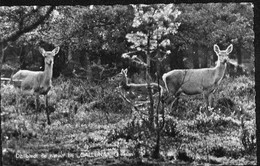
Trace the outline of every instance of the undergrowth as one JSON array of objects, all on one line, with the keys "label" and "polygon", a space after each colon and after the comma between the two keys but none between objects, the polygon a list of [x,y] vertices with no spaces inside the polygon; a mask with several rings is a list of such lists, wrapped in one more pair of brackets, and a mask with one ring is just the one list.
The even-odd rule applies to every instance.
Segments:
[{"label": "undergrowth", "polygon": [[[61,152],[79,153],[83,151],[96,152],[107,150],[107,155],[111,157],[120,156],[131,156],[142,160],[146,158],[151,159],[156,139],[156,131],[151,130],[148,122],[147,111],[146,107],[141,108],[141,112],[137,111],[118,94],[114,87],[106,82],[99,84],[89,82],[85,80],[75,79],[69,79],[61,77],[53,81],[53,86],[49,93],[49,102],[51,113],[50,117],[52,123],[50,126],[46,125],[46,119],[44,101],[44,96],[40,97],[41,108],[39,112],[35,112],[34,96],[17,94],[14,87],[8,84],[6,85],[1,84],[1,108],[3,149],[17,151],[56,153]],[[161,141],[160,152],[161,158],[165,161],[181,161],[191,163],[208,163],[235,164],[241,161],[246,164],[256,164],[255,107],[255,100],[254,79],[247,77],[241,76],[236,78],[228,77],[224,79],[215,93],[214,107],[207,113],[202,95],[192,96],[182,96],[177,107],[173,109],[165,106],[165,123],[161,131]],[[17,99],[22,100],[17,105]],[[158,120],[162,123],[161,115]],[[3,155],[7,155],[6,151]]]}]

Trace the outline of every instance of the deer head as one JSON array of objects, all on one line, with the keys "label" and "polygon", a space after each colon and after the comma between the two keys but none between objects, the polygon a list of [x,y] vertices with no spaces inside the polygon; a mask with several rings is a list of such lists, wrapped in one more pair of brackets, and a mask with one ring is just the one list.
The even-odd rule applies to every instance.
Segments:
[{"label": "deer head", "polygon": [[45,64],[50,65],[48,66],[53,65],[54,61],[54,57],[59,51],[60,47],[57,47],[51,51],[46,51],[42,48],[40,46],[39,50],[42,55],[45,59]]},{"label": "deer head", "polygon": [[218,46],[218,45],[215,44],[214,47],[214,51],[218,57],[218,63],[227,64],[225,63],[229,62],[229,58],[228,55],[232,52],[233,48],[233,46],[231,43],[226,50],[220,50]]},{"label": "deer head", "polygon": [[109,80],[112,82],[118,82],[119,83],[123,81],[127,81],[127,75],[128,69],[126,68],[127,69],[122,69],[121,72],[114,76]]}]

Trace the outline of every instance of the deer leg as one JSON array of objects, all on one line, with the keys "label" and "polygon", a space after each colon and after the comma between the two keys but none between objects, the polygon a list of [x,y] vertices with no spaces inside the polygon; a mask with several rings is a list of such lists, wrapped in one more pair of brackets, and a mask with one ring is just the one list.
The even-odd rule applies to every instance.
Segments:
[{"label": "deer leg", "polygon": [[211,107],[215,106],[213,104],[214,97],[213,94],[209,94],[209,106]]},{"label": "deer leg", "polygon": [[203,97],[206,103],[206,109],[208,112],[208,103],[209,105],[208,100],[208,96],[204,91],[203,96]]},{"label": "deer leg", "polygon": [[21,112],[21,106],[20,108],[21,102],[21,100],[22,96],[21,98],[22,92],[23,91],[19,88],[18,90],[17,88],[16,97],[16,112],[19,116]]},{"label": "deer leg", "polygon": [[[206,102],[206,110],[209,114],[209,105],[211,108],[211,94],[206,92],[205,94],[204,92],[204,98]],[[210,100],[209,101],[209,99],[210,99]]]},{"label": "deer leg", "polygon": [[[179,96],[175,96],[175,98],[172,102],[170,107],[171,109],[174,108],[172,107],[177,108],[178,104]],[[175,110],[176,110],[177,109],[175,109]]]},{"label": "deer leg", "polygon": [[20,94],[16,93],[16,113],[19,114],[19,105],[20,101],[18,100],[20,100],[19,95]]},{"label": "deer leg", "polygon": [[45,98],[45,106],[47,118],[47,122],[49,126],[51,124],[49,116],[48,103],[48,97],[46,93]]},{"label": "deer leg", "polygon": [[168,93],[164,93],[162,99],[162,101],[168,105],[171,104],[171,107],[169,108],[172,108],[173,103],[177,102],[176,101],[176,95],[177,97],[176,92],[177,91],[173,90]]},{"label": "deer leg", "polygon": [[36,106],[35,105],[36,111],[36,122],[37,122],[39,110],[39,96],[40,95],[36,94],[36,98],[35,102]]},{"label": "deer leg", "polygon": [[171,96],[166,93],[164,93],[161,100],[162,102],[167,104],[168,106],[169,99],[170,97]]},{"label": "deer leg", "polygon": [[178,94],[177,92],[175,96],[174,94],[174,99],[171,104],[170,108],[174,110],[175,112],[178,108],[179,98],[181,92],[178,92]]},{"label": "deer leg", "polygon": [[172,104],[171,109],[174,104],[175,110],[179,109],[178,108],[180,95],[182,92],[182,90],[180,89],[176,92],[175,97],[175,98]]},{"label": "deer leg", "polygon": [[171,91],[170,92],[166,97],[165,96],[163,100],[167,105],[170,104],[170,109],[174,108],[173,107],[173,105],[176,109],[177,107],[179,98],[179,94],[182,93],[178,91],[177,94],[175,90],[173,90]]}]

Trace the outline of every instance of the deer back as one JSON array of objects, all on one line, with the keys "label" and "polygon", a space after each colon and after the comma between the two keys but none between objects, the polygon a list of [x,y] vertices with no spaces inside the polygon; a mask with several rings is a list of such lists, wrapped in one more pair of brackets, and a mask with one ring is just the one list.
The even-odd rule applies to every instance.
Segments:
[{"label": "deer back", "polygon": [[41,71],[35,71],[23,70],[19,70],[14,76],[13,74],[12,81],[14,82],[14,86],[22,89],[23,90],[32,90],[40,86],[41,82],[39,81],[43,80],[43,72]]}]

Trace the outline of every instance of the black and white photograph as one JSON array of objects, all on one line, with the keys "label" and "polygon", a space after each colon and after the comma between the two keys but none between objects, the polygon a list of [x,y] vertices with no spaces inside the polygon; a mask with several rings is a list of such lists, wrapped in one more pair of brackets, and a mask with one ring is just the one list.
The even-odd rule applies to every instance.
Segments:
[{"label": "black and white photograph", "polygon": [[127,4],[33,5],[0,5],[1,112],[1,164],[7,166],[54,166],[83,166],[92,165],[125,166],[196,165],[256,165],[260,161],[257,157],[257,124],[256,107],[255,30],[254,2],[182,3],[132,3]]}]

